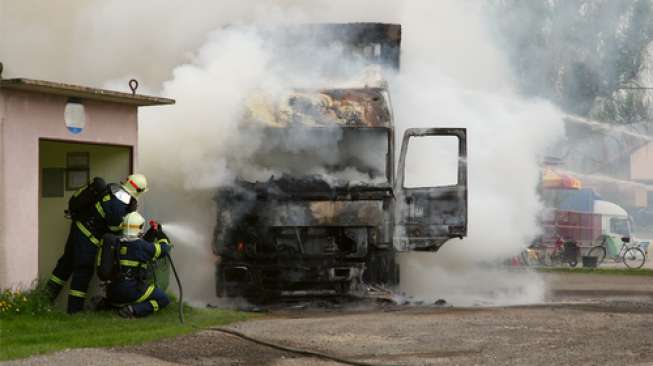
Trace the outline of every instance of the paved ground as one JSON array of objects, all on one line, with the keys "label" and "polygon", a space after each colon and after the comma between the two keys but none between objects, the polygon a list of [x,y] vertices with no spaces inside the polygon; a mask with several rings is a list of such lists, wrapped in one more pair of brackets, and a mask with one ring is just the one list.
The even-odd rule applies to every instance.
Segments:
[{"label": "paved ground", "polygon": [[596,301],[608,299],[618,295],[637,296],[653,296],[653,277],[645,276],[611,275],[579,274],[581,273],[562,275],[564,274],[543,274],[549,286],[548,297],[548,301],[557,301],[587,297]]},{"label": "paved ground", "polygon": [[[265,319],[232,325],[231,328],[260,339],[288,346],[324,352],[357,361],[383,365],[537,365],[574,364],[653,365],[653,281],[652,277],[546,274],[546,279],[550,286],[547,303],[528,306],[488,308],[454,308],[382,306],[349,308],[286,310],[275,310]],[[146,364],[223,365],[335,365],[339,363],[279,351],[214,331],[203,331],[195,334],[140,346],[105,350],[75,350],[9,363],[13,365],[83,365],[93,358],[100,365]]]}]

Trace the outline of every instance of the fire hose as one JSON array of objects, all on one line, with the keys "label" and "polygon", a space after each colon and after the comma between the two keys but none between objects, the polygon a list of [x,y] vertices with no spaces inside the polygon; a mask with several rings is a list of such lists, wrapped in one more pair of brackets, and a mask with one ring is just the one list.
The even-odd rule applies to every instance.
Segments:
[{"label": "fire hose", "polygon": [[343,364],[357,366],[385,366],[382,364],[378,364],[358,361],[347,359],[332,355],[320,352],[305,349],[295,348],[274,343],[251,337],[235,330],[221,327],[213,327],[206,330],[209,330],[219,332],[237,337],[247,341],[268,347],[279,350],[305,356],[318,358],[337,362]]},{"label": "fire hose", "polygon": [[179,295],[178,308],[179,319],[182,324],[184,323],[183,306],[183,290],[181,282],[177,272],[173,261],[169,253],[166,253],[166,256],[169,261],[175,277],[179,291]]},{"label": "fire hose", "polygon": [[[165,254],[169,262],[176,280],[179,291],[178,310],[179,317],[180,323],[184,324],[183,305],[183,288],[175,266],[170,254],[167,251]],[[150,220],[149,222],[151,229],[152,227],[155,231],[162,230],[162,224],[154,220]]]}]

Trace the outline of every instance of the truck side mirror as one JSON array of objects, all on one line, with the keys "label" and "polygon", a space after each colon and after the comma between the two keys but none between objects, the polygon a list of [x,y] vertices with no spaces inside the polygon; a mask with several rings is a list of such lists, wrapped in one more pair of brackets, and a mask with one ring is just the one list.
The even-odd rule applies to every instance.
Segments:
[{"label": "truck side mirror", "polygon": [[623,237],[621,238],[622,242],[627,243],[631,242],[630,241],[630,237]]}]

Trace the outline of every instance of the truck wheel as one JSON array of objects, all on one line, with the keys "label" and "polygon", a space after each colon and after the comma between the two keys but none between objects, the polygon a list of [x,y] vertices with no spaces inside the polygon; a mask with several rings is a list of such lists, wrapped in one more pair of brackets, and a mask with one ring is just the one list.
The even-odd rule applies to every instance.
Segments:
[{"label": "truck wheel", "polygon": [[396,263],[395,264],[395,283],[393,284],[398,285],[400,282],[400,265]]},{"label": "truck wheel", "polygon": [[350,293],[352,285],[351,281],[348,281],[344,282],[340,282],[336,284],[335,289],[336,293],[339,295],[346,295]]},{"label": "truck wheel", "polygon": [[215,281],[216,295],[219,299],[226,295],[225,294],[224,281],[224,275],[222,271],[222,268],[220,264],[216,264],[215,271]]},{"label": "truck wheel", "polygon": [[371,250],[366,259],[366,269],[363,275],[363,281],[370,284],[393,285],[399,284],[399,270],[395,259],[396,254],[393,248],[389,250]]}]

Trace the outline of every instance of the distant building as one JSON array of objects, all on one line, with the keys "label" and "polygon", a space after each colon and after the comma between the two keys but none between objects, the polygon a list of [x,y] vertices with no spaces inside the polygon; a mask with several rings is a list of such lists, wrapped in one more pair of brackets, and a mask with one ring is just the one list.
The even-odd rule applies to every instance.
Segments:
[{"label": "distant building", "polygon": [[639,194],[638,201],[643,202],[642,207],[634,213],[636,223],[644,227],[648,235],[653,235],[653,142],[649,142],[635,150],[630,157],[630,161],[631,179],[636,182],[646,186],[648,188]]},{"label": "distant building", "polygon": [[109,182],[117,182],[135,170],[137,159],[138,133],[138,107],[174,104],[174,100],[59,83],[27,79],[0,79],[0,288],[29,284],[38,277],[47,277],[62,253],[69,229],[70,221],[64,217],[63,212],[72,193],[94,176],[104,177]]},{"label": "distant building", "polygon": [[605,123],[571,116],[565,118],[566,124],[566,140],[554,149],[562,153],[561,159],[565,161],[565,167],[569,173],[581,180],[584,187],[591,187],[606,200],[614,202],[625,208],[634,220],[636,231],[644,231],[648,235],[653,234],[653,138],[648,133],[648,123],[622,125]]}]

